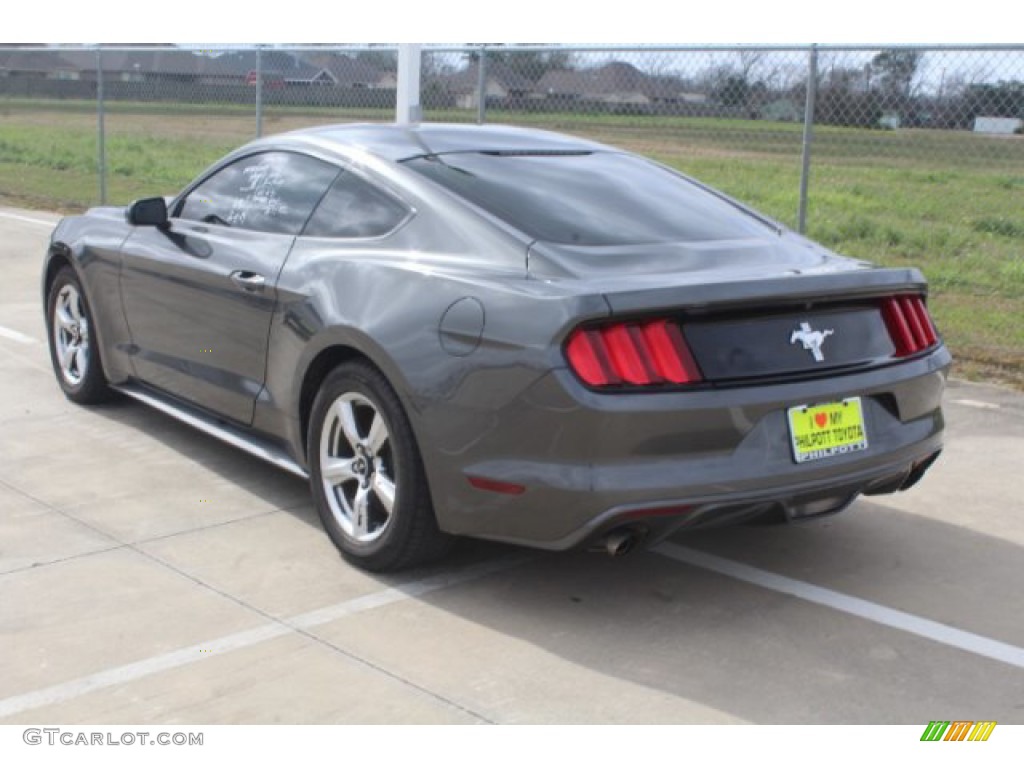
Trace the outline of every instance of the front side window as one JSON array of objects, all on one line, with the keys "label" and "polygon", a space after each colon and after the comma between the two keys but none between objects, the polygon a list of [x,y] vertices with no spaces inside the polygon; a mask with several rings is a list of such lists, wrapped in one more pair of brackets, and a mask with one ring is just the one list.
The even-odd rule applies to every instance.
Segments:
[{"label": "front side window", "polygon": [[340,171],[338,167],[305,155],[288,152],[265,152],[242,158],[219,170],[192,190],[179,207],[178,216],[183,219],[256,231],[293,235],[300,232],[317,204]]}]

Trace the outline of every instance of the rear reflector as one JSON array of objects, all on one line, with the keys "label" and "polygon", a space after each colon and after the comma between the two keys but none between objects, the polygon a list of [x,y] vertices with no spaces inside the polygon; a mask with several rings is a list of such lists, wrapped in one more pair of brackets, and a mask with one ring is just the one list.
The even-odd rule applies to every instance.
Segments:
[{"label": "rear reflector", "polygon": [[912,355],[934,346],[938,340],[937,333],[920,295],[913,294],[888,297],[882,301],[882,314],[895,348],[895,357],[904,357]]},{"label": "rear reflector", "polygon": [[596,387],[621,386],[643,386],[673,384],[689,384],[702,381],[702,375],[689,349],[679,326],[668,320],[661,319],[645,322],[620,322],[598,327],[577,329],[571,334],[565,351],[572,370],[587,384]]},{"label": "rear reflector", "polygon": [[524,493],[526,488],[522,485],[495,480],[495,479],[478,476],[467,476],[468,483],[476,488],[482,490],[511,495],[520,495]]},{"label": "rear reflector", "polygon": [[673,506],[667,506],[635,509],[621,515],[620,519],[624,520],[628,519],[630,520],[657,517],[666,517],[684,515],[689,513],[694,509],[694,505],[677,505]]}]

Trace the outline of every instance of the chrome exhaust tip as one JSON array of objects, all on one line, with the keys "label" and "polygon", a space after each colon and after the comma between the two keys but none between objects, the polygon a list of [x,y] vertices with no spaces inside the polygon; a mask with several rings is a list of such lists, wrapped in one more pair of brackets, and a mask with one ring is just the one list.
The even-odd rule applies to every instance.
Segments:
[{"label": "chrome exhaust tip", "polygon": [[611,532],[597,542],[592,551],[603,551],[612,557],[621,557],[633,552],[642,538],[637,531],[627,528],[621,528]]}]

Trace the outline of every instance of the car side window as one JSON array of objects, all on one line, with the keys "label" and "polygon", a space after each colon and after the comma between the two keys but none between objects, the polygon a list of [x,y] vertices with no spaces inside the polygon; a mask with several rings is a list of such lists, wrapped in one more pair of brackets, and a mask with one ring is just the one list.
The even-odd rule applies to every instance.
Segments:
[{"label": "car side window", "polygon": [[307,223],[302,235],[312,237],[339,238],[357,238],[378,237],[389,233],[405,220],[411,212],[409,208],[390,195],[377,188],[356,174],[344,171],[334,182]]},{"label": "car side window", "polygon": [[289,152],[264,152],[240,159],[216,172],[191,191],[180,206],[177,215],[183,219],[264,232],[294,235],[299,234],[316,205],[340,171],[338,167],[305,155]]}]

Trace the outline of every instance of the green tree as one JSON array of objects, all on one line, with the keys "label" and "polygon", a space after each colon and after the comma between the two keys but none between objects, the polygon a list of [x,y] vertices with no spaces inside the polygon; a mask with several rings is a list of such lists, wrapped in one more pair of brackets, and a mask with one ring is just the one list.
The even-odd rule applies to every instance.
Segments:
[{"label": "green tree", "polygon": [[[488,63],[499,62],[518,74],[532,81],[538,80],[549,71],[568,70],[573,68],[574,60],[572,52],[552,46],[550,50],[507,50],[504,44],[483,44],[486,49],[486,59]],[[479,51],[473,50],[467,54],[468,60],[475,62],[480,58]]]},{"label": "green tree", "polygon": [[878,82],[882,93],[895,103],[904,102],[910,98],[914,78],[922,61],[923,55],[921,51],[906,49],[890,49],[879,52],[871,61],[871,71],[879,77]]},{"label": "green tree", "polygon": [[735,107],[746,106],[751,92],[751,87],[742,75],[732,75],[723,79],[717,87],[713,94],[717,101],[726,106]]},{"label": "green tree", "polygon": [[392,47],[391,49],[368,49],[359,51],[354,55],[356,60],[374,67],[383,72],[395,72],[397,69],[397,53]]},{"label": "green tree", "polygon": [[970,120],[979,115],[1010,117],[1024,117],[1024,82],[1016,81],[1001,81],[997,84],[976,84],[969,86],[965,94],[966,100],[965,110]]}]

